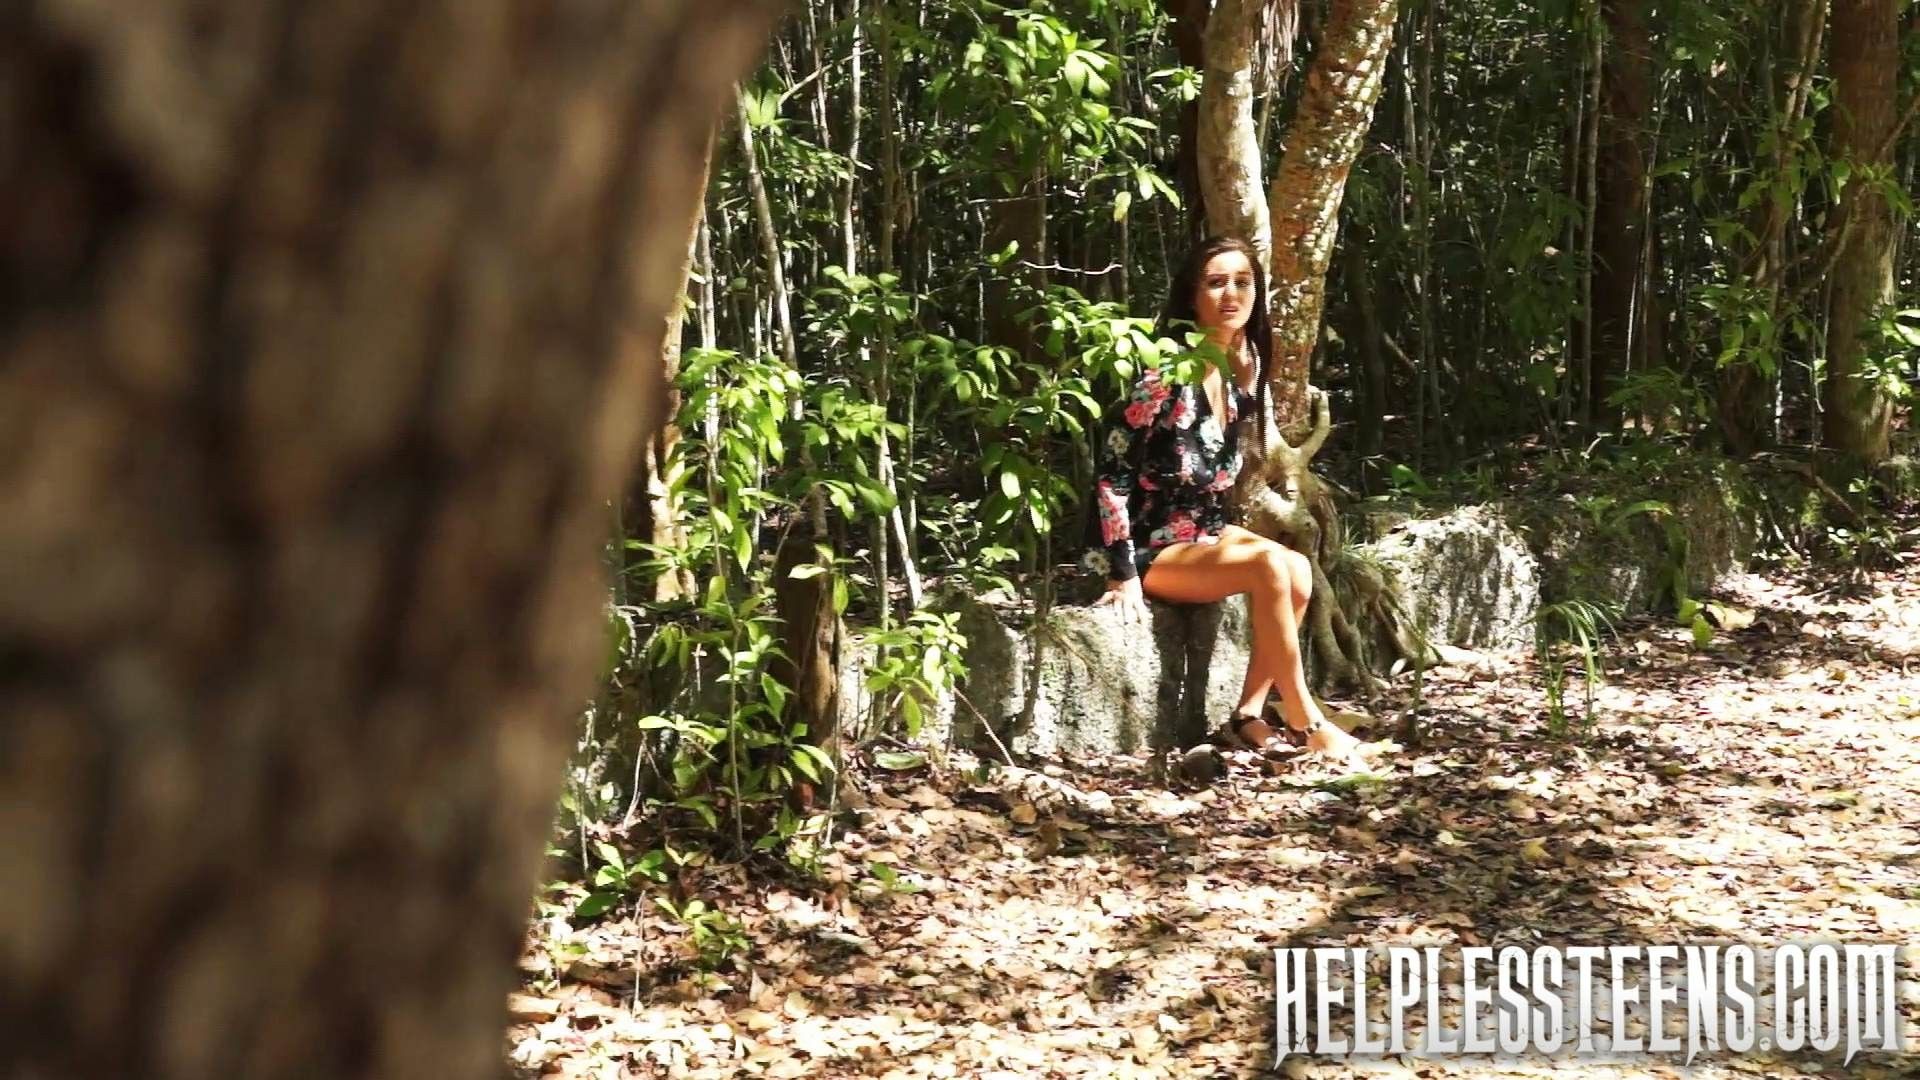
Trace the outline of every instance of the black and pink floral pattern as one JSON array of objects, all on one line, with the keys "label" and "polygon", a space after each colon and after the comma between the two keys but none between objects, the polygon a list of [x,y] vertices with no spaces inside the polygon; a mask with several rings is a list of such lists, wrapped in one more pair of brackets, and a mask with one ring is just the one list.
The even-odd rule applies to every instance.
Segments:
[{"label": "black and pink floral pattern", "polygon": [[1214,542],[1229,521],[1225,500],[1242,466],[1237,437],[1239,417],[1253,406],[1253,395],[1235,387],[1228,396],[1225,423],[1215,419],[1206,396],[1197,385],[1170,385],[1151,367],[1137,380],[1129,400],[1111,415],[1100,450],[1093,502],[1099,534],[1084,562],[1113,581],[1137,577],[1158,552],[1174,542]]}]

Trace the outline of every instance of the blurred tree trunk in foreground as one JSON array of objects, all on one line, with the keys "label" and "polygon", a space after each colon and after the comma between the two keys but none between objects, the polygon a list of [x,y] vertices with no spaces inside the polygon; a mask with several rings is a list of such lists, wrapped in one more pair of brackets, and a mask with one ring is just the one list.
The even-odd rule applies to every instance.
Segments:
[{"label": "blurred tree trunk in foreground", "polygon": [[50,0],[0,13],[0,714],[0,1008],[14,1023],[0,1072],[20,1078],[471,1077],[499,1075],[506,998],[575,719],[603,650],[599,561],[612,498],[659,408],[662,316],[678,294],[705,137],[731,82],[757,58],[773,9],[754,2],[453,0],[413,4]]}]

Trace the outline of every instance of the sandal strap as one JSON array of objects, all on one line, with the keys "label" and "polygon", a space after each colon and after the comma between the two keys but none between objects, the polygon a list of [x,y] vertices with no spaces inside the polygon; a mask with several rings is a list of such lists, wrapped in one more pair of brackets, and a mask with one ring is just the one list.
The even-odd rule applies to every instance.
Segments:
[{"label": "sandal strap", "polygon": [[1278,723],[1269,725],[1275,728],[1278,736],[1286,739],[1296,746],[1304,746],[1307,738],[1328,724],[1323,718],[1310,721],[1304,728],[1296,728],[1287,722],[1284,712],[1280,708],[1280,696],[1276,693],[1271,693],[1264,705],[1262,716],[1271,711]]},{"label": "sandal strap", "polygon": [[1254,746],[1253,741],[1243,734],[1243,730],[1249,723],[1261,720],[1260,716],[1241,713],[1237,711],[1229,715],[1227,729],[1236,740],[1247,746]]},{"label": "sandal strap", "polygon": [[1257,743],[1243,734],[1243,730],[1248,723],[1255,721],[1265,722],[1261,716],[1244,714],[1237,712],[1229,715],[1228,730],[1234,740],[1243,746],[1269,756],[1291,754],[1295,749],[1280,732],[1271,733],[1264,741]]}]

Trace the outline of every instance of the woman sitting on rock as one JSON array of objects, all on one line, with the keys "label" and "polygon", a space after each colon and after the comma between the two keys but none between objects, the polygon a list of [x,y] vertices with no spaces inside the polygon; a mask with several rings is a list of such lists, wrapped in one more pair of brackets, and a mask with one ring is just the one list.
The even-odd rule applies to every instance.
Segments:
[{"label": "woman sitting on rock", "polygon": [[[1154,367],[1144,370],[1125,406],[1115,411],[1102,444],[1094,498],[1103,548],[1090,553],[1090,562],[1107,572],[1108,590],[1093,606],[1115,608],[1126,623],[1144,623],[1149,617],[1144,597],[1183,603],[1211,603],[1236,594],[1249,594],[1253,648],[1239,704],[1225,728],[1233,740],[1273,755],[1300,745],[1342,760],[1356,758],[1360,742],[1325,720],[1306,685],[1297,630],[1311,595],[1312,573],[1307,557],[1228,521],[1227,499],[1240,469],[1239,422],[1265,416],[1272,335],[1263,270],[1250,244],[1234,238],[1214,238],[1197,245],[1175,277],[1159,328],[1163,334],[1178,333],[1182,322],[1193,324],[1231,359],[1231,384],[1217,366],[1209,366],[1200,386],[1169,384]],[[1293,736],[1286,739],[1264,719],[1270,690],[1279,696],[1279,717]]]}]

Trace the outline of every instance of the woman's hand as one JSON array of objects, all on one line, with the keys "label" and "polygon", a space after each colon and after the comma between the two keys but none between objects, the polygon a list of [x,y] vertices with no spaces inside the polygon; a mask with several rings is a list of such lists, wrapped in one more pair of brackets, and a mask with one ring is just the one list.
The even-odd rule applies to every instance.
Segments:
[{"label": "woman's hand", "polygon": [[1108,582],[1107,592],[1093,603],[1092,607],[1113,607],[1118,611],[1120,620],[1123,624],[1146,623],[1150,620],[1150,612],[1145,602],[1139,577]]}]

